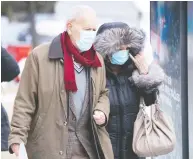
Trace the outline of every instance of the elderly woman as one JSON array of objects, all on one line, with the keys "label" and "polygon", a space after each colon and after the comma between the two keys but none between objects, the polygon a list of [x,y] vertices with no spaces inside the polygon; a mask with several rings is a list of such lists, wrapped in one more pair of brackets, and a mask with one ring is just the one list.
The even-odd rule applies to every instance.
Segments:
[{"label": "elderly woman", "polygon": [[140,96],[144,97],[146,105],[150,105],[154,103],[156,98],[155,94],[158,90],[157,88],[161,83],[163,79],[163,72],[161,68],[155,64],[147,65],[144,58],[143,53],[145,41],[145,34],[143,31],[129,27],[127,24],[119,22],[115,22],[113,23],[106,23],[101,26],[98,30],[96,40],[94,44],[96,50],[103,56],[105,61],[107,82],[107,87],[109,90],[110,107],[110,111],[109,122],[106,128],[110,136],[111,141],[113,148],[115,159],[138,159],[137,155],[133,153],[132,146],[133,128],[135,119],[137,114],[139,110]]}]

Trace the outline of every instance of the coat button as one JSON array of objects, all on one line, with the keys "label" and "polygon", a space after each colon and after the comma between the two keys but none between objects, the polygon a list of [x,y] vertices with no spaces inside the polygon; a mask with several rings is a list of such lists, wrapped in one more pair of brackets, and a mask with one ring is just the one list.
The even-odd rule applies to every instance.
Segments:
[{"label": "coat button", "polygon": [[66,91],[64,90],[60,91],[63,93]]},{"label": "coat button", "polygon": [[66,120],[64,123],[64,126],[68,125],[67,124]]},{"label": "coat button", "polygon": [[64,63],[64,59],[60,59],[60,62],[63,63]]},{"label": "coat button", "polygon": [[59,154],[62,155],[63,155],[63,151],[59,151]]}]

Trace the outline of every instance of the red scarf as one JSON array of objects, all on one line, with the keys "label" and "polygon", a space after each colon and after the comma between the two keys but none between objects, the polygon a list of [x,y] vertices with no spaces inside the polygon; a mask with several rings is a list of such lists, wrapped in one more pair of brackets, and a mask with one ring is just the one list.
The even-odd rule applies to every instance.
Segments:
[{"label": "red scarf", "polygon": [[62,49],[64,56],[64,75],[65,89],[73,92],[77,91],[77,87],[75,77],[74,66],[72,56],[74,57],[74,60],[78,63],[82,64],[83,66],[92,67],[101,67],[101,64],[99,60],[93,47],[92,45],[91,49],[82,53],[73,45],[69,36],[67,32],[63,32],[62,34],[61,32],[61,43]]}]

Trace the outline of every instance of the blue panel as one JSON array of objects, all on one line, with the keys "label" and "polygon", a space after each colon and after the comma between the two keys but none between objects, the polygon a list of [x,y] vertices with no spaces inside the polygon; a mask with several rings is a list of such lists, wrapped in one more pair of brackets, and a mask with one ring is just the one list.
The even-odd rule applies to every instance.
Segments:
[{"label": "blue panel", "polygon": [[193,122],[192,124],[193,118],[193,2],[188,2],[188,103],[189,109],[188,107],[189,119],[189,159],[193,159],[193,146],[192,142],[193,140]]},{"label": "blue panel", "polygon": [[182,129],[183,131],[182,123],[183,117],[182,119],[183,110],[182,98],[181,75],[182,75],[181,68],[181,46],[183,42],[181,40],[181,19],[180,2],[167,2],[155,1],[151,3],[151,42],[154,54],[154,58],[156,62],[160,64],[164,70],[166,74],[164,84],[160,87],[161,93],[161,107],[167,114],[171,116],[174,123],[177,139],[177,143],[174,151],[168,155],[156,157],[156,159],[183,159],[183,145],[182,134],[183,136]]}]

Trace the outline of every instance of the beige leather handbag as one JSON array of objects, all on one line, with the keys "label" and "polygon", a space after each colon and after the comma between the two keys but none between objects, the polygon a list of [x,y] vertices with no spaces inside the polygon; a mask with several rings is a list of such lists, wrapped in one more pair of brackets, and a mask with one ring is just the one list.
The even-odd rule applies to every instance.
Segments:
[{"label": "beige leather handbag", "polygon": [[141,97],[140,105],[140,109],[135,122],[134,125],[133,144],[132,142],[133,151],[140,157],[152,157],[160,155],[164,155],[169,153],[172,152],[175,146],[176,140],[175,133],[172,122],[170,117],[163,112],[159,107],[158,98],[156,102],[156,103],[152,105],[147,107],[144,103],[144,99]]}]

